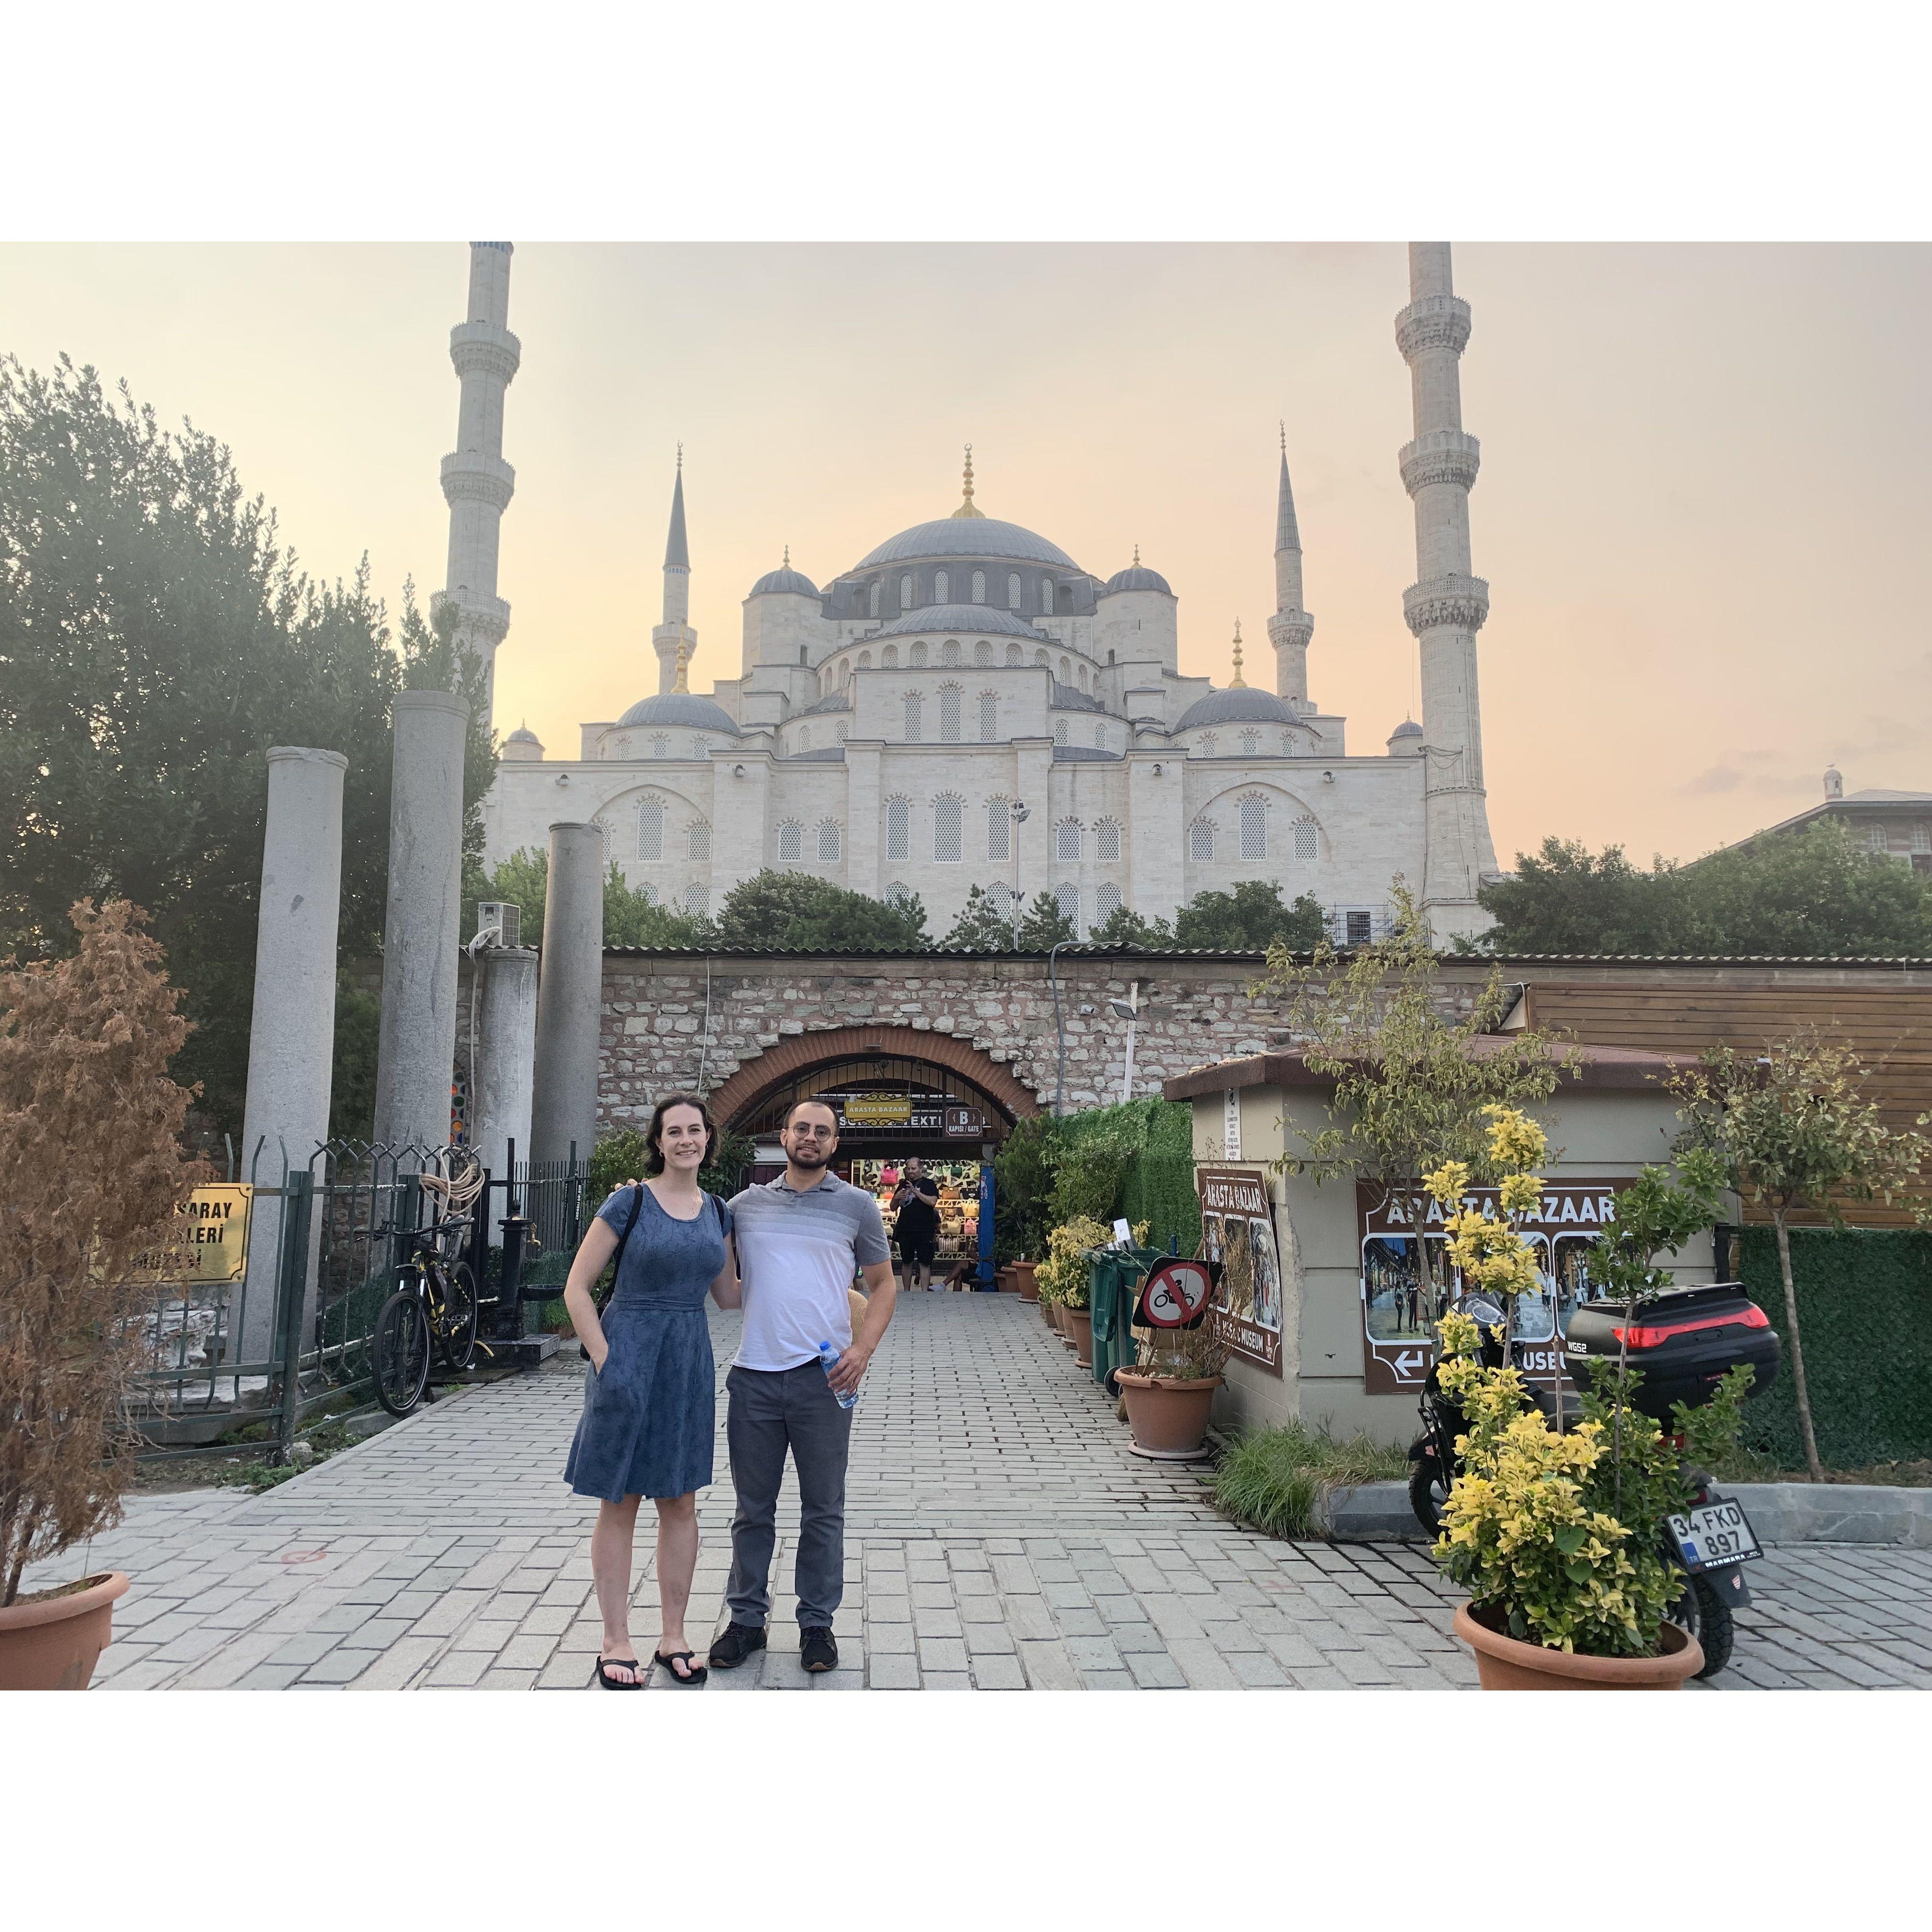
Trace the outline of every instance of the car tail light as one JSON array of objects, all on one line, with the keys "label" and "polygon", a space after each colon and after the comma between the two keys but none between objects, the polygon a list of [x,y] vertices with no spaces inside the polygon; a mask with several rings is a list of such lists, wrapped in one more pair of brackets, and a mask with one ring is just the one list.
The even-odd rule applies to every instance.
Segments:
[{"label": "car tail light", "polygon": [[1692,1332],[1700,1329],[1733,1326],[1758,1330],[1768,1327],[1768,1319],[1762,1309],[1754,1304],[1738,1313],[1730,1313],[1662,1325],[1633,1325],[1628,1328],[1612,1326],[1610,1333],[1618,1344],[1638,1348],[1659,1347],[1672,1336]]}]

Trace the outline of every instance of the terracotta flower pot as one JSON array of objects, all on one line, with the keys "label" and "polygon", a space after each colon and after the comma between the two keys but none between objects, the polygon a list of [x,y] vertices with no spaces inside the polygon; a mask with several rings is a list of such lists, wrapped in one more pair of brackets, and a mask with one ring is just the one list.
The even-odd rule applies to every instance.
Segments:
[{"label": "terracotta flower pot", "polygon": [[1222,1384],[1221,1376],[1188,1380],[1119,1371],[1116,1378],[1125,1401],[1135,1450],[1156,1460],[1192,1460],[1202,1455],[1214,1390]]},{"label": "terracotta flower pot", "polygon": [[112,1605],[129,1588],[129,1578],[122,1573],[104,1573],[88,1580],[87,1588],[0,1609],[0,1690],[86,1690],[100,1652],[112,1641]]},{"label": "terracotta flower pot", "polygon": [[1036,1263],[1031,1260],[1019,1259],[1010,1264],[1018,1293],[1023,1300],[1034,1301],[1038,1300],[1038,1292],[1034,1277]]},{"label": "terracotta flower pot", "polygon": [[1481,1688],[1486,1690],[1675,1690],[1703,1666],[1704,1656],[1698,1642],[1674,1623],[1662,1626],[1663,1655],[1653,1658],[1601,1658],[1569,1654],[1514,1640],[1489,1627],[1463,1604],[1455,1612],[1454,1634],[1475,1652]]},{"label": "terracotta flower pot", "polygon": [[1090,1367],[1092,1352],[1090,1310],[1069,1308],[1065,1312],[1076,1356],[1076,1366]]}]

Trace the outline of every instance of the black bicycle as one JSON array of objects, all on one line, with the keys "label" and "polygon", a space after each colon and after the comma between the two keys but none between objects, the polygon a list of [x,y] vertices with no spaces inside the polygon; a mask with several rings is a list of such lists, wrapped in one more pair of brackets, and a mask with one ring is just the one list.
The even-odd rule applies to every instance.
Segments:
[{"label": "black bicycle", "polygon": [[472,1223],[466,1216],[448,1217],[410,1234],[410,1251],[399,1273],[399,1285],[379,1312],[371,1343],[376,1396],[385,1411],[399,1418],[410,1414],[424,1397],[434,1360],[437,1354],[452,1373],[466,1371],[474,1358],[477,1343],[478,1298],[473,1273],[466,1262],[446,1260],[442,1249],[447,1238],[458,1248]]}]

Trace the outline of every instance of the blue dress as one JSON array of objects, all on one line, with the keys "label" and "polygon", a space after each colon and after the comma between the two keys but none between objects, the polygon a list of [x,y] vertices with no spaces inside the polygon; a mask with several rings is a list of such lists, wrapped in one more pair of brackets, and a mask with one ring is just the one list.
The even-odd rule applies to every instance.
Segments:
[{"label": "blue dress", "polygon": [[[704,1300],[725,1261],[730,1210],[708,1193],[696,1218],[683,1222],[668,1214],[646,1185],[613,1294],[601,1317],[609,1350],[601,1370],[586,1365],[584,1407],[564,1472],[574,1492],[614,1502],[630,1494],[660,1498],[682,1496],[710,1484],[713,1477],[716,1373]],[[621,1237],[632,1205],[632,1190],[615,1193],[598,1214]]]}]

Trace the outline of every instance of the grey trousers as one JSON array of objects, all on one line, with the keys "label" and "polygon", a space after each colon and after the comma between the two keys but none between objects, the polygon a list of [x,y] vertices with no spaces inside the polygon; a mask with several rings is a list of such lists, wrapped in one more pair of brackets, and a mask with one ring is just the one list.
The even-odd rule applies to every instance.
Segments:
[{"label": "grey trousers", "polygon": [[732,1528],[734,1559],[726,1592],[730,1621],[762,1628],[770,1615],[769,1576],[774,1546],[776,1507],[788,1448],[797,1472],[802,1514],[794,1574],[800,1626],[830,1628],[842,1598],[844,1571],[844,1501],[853,1411],[839,1407],[820,1364],[815,1359],[782,1372],[734,1367],[728,1374],[728,1447],[737,1504]]}]

